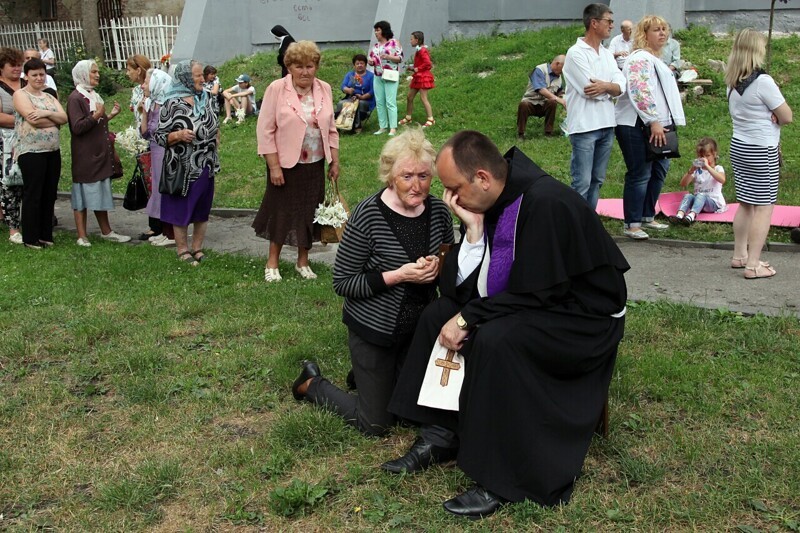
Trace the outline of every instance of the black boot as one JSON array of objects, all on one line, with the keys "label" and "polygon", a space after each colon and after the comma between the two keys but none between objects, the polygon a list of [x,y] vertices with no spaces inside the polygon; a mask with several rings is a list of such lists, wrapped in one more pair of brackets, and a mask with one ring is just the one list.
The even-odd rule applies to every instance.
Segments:
[{"label": "black boot", "polygon": [[298,389],[304,382],[311,378],[321,376],[321,370],[315,362],[304,360],[302,363],[302,370],[300,376],[295,381],[292,386],[292,393],[295,400],[302,401],[305,397],[305,395],[300,393]]}]

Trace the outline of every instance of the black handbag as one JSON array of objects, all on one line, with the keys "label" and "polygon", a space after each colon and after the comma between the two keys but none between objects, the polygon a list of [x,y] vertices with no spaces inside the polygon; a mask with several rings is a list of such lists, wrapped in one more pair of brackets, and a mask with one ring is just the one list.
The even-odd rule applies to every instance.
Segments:
[{"label": "black handbag", "polygon": [[188,196],[189,182],[189,165],[188,161],[191,154],[191,148],[184,146],[186,150],[176,153],[174,158],[172,158],[172,165],[168,165],[167,151],[165,151],[165,157],[162,165],[162,169],[159,186],[159,193],[184,197]]},{"label": "black handbag", "polygon": [[132,178],[128,182],[123,201],[123,206],[126,210],[133,211],[143,209],[147,204],[149,199],[148,188],[147,184],[145,180],[144,173],[140,163],[137,161]]},{"label": "black handbag", "polygon": [[[664,126],[665,144],[661,146],[656,146],[650,139],[651,132],[650,126],[644,124],[641,118],[637,118],[637,122],[640,126],[642,133],[645,137],[646,147],[646,161],[651,162],[656,160],[676,158],[680,158],[678,136],[676,126],[667,100],[667,104],[670,118],[670,125]],[[658,73],[656,66],[655,73],[662,91],[665,94]]]}]

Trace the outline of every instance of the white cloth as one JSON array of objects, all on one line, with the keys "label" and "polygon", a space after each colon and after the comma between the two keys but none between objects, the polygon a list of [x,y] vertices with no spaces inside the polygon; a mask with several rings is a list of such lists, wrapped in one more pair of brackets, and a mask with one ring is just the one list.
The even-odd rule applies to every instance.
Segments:
[{"label": "white cloth", "polygon": [[[630,53],[633,45],[633,38],[625,42],[623,35],[621,34],[613,37],[608,46],[609,50],[613,55],[620,52],[625,52]],[[615,58],[619,69],[621,70],[627,57],[628,56],[620,56]]]},{"label": "white cloth", "polygon": [[567,133],[571,135],[615,126],[614,104],[611,96],[606,93],[592,98],[584,94],[584,88],[592,80],[610,82],[618,85],[624,95],[626,87],[625,79],[619,69],[611,52],[601,45],[597,51],[585,42],[583,38],[578,38],[576,43],[567,51],[563,72],[567,82],[565,97],[567,105]]},{"label": "white cloth", "polygon": [[[434,344],[421,388],[417,403],[424,406],[453,411],[458,411],[460,393],[463,383],[465,371],[465,360],[458,352],[454,353],[451,362],[445,363],[448,350],[441,345],[437,339]],[[447,369],[443,364],[449,365]]]},{"label": "white cloth", "polygon": [[[696,169],[693,175],[694,181],[694,195],[702,193],[706,194],[717,204],[718,208],[715,212],[719,213],[727,211],[727,205],[722,192],[722,188],[723,184],[713,178],[709,171],[702,169]],[[720,165],[716,165],[715,170],[720,173],[725,174],[725,169]]]},{"label": "white cloth", "polygon": [[46,69],[51,69],[55,67],[55,63],[49,65],[48,61],[53,60],[54,62],[54,53],[52,49],[48,48],[49,49],[40,52],[40,58],[46,65]]},{"label": "white cloth", "polygon": [[777,146],[780,141],[780,126],[772,122],[772,111],[784,103],[785,99],[771,76],[762,73],[741,95],[736,91],[728,88],[729,98],[728,104],[733,123],[733,138],[754,146]]},{"label": "white cloth", "polygon": [[[670,112],[676,125],[682,125],[686,123],[679,90],[674,77],[667,65],[650,53],[644,50],[637,50],[629,56],[624,65],[622,73],[625,77],[629,89],[627,93],[618,100],[615,111],[617,125],[635,126],[638,115],[646,125],[657,120],[665,126],[670,124]],[[658,73],[657,77],[654,68]]]},{"label": "white cloth", "polygon": [[75,66],[72,71],[73,80],[77,91],[89,101],[89,109],[93,114],[96,110],[98,104],[103,104],[104,102],[101,96],[96,92],[91,84],[89,79],[91,67],[96,64],[94,60],[80,60]]}]

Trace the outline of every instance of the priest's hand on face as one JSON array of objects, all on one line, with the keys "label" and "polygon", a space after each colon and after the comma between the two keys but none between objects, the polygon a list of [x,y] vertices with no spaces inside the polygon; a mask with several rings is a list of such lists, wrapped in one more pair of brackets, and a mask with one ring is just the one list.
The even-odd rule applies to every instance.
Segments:
[{"label": "priest's hand on face", "polygon": [[483,223],[484,217],[483,213],[477,213],[470,211],[458,204],[459,196],[449,189],[445,189],[443,199],[450,208],[453,213],[461,220],[466,229],[466,238],[469,243],[474,244],[483,238]]},{"label": "priest's hand on face", "polygon": [[438,339],[441,345],[448,349],[456,350],[457,351],[461,349],[463,342],[469,334],[469,330],[462,330],[457,324],[456,320],[459,315],[457,314],[446,323],[442,328]]}]

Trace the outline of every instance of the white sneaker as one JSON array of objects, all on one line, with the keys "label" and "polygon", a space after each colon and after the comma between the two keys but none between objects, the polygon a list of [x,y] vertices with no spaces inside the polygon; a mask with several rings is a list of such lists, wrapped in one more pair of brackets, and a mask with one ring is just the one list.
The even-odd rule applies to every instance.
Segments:
[{"label": "white sneaker", "polygon": [[19,232],[9,236],[9,241],[14,244],[23,244],[23,238],[22,234]]},{"label": "white sneaker", "polygon": [[118,234],[112,230],[109,234],[101,234],[101,237],[106,240],[113,242],[122,243],[128,242],[131,240],[131,236],[122,235]]},{"label": "white sneaker", "polygon": [[387,131],[386,129],[382,128],[373,133],[373,135],[381,135]]},{"label": "white sneaker", "polygon": [[77,245],[83,247],[90,247],[92,246],[88,239],[84,238],[78,238],[76,242]]},{"label": "white sneaker", "polygon": [[151,245],[159,247],[164,247],[173,246],[176,244],[174,240],[162,235],[160,239],[151,242]]},{"label": "white sneaker", "polygon": [[624,229],[624,234],[625,236],[635,240],[645,240],[649,238],[649,235],[640,228],[638,227],[632,227],[634,228]]},{"label": "white sneaker", "polygon": [[149,237],[147,240],[152,243],[152,242],[160,240],[163,238],[163,234],[157,234],[159,235],[154,235]]},{"label": "white sneaker", "polygon": [[661,223],[654,221],[650,221],[648,222],[643,222],[642,227],[649,229],[656,230],[664,230],[669,228],[669,226],[670,225]]}]

